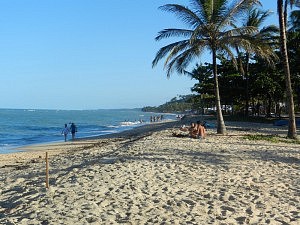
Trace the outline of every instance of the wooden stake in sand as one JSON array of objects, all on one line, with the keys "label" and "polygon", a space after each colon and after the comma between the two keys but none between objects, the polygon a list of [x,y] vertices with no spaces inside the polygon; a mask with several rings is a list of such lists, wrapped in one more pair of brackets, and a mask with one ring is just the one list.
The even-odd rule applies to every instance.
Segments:
[{"label": "wooden stake in sand", "polygon": [[49,165],[48,156],[48,152],[46,152],[46,188],[49,188]]}]

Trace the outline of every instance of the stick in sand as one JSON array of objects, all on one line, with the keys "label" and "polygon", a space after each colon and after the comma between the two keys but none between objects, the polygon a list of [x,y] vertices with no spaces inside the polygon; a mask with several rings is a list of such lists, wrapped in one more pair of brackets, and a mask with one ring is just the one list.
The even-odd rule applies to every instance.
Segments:
[{"label": "stick in sand", "polygon": [[46,188],[49,188],[49,167],[48,156],[48,152],[46,152]]}]

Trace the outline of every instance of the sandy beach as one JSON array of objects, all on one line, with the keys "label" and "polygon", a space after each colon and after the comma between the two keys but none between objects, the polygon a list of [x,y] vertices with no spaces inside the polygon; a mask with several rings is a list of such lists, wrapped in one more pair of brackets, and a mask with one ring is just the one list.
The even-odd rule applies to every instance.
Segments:
[{"label": "sandy beach", "polygon": [[[272,134],[282,138],[286,135],[286,127],[275,127],[270,124],[261,124],[230,122],[226,123],[228,136],[217,135],[215,129],[208,129],[208,136],[203,140],[173,137],[171,133],[181,125],[180,121],[146,126],[120,134],[115,134],[105,138],[81,140],[72,142],[33,146],[28,147],[25,152],[4,155],[0,155],[0,224],[43,224],[192,224],[272,224],[283,224],[300,225],[300,145],[292,143],[248,140],[246,134]],[[49,153],[50,183],[49,190],[45,186],[45,152]]]}]

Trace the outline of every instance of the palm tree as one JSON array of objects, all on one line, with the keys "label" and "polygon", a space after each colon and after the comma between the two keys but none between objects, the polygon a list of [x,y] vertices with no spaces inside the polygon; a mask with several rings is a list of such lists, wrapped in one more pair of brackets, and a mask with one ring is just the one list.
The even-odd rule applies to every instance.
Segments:
[{"label": "palm tree", "polygon": [[[300,89],[298,88],[300,83],[299,84],[300,64],[300,9],[296,10],[291,11],[290,16],[289,22],[289,27],[287,35],[288,36],[287,40],[287,44],[289,60],[290,65],[291,69],[291,76],[297,79],[292,80],[294,81],[295,89],[294,89],[297,94],[299,100],[300,94]],[[299,4],[297,7],[300,7],[300,1]],[[300,102],[298,101],[298,106]]]},{"label": "palm tree", "polygon": [[[294,108],[293,92],[292,89],[290,72],[288,55],[287,50],[287,39],[286,35],[287,25],[287,12],[288,0],[277,0],[277,8],[279,17],[280,35],[280,43],[281,47],[282,61],[284,69],[286,87],[287,103],[289,115],[288,132],[287,137],[293,139],[297,139],[296,124]],[[297,2],[295,0],[291,0],[289,1],[291,6]]]},{"label": "palm tree", "polygon": [[255,31],[255,27],[248,27],[232,28],[230,27],[249,6],[255,3],[259,3],[259,0],[242,0],[229,2],[228,0],[190,0],[191,8],[176,4],[168,4],[160,7],[160,9],[173,13],[187,25],[189,29],[177,29],[173,28],[160,31],[155,39],[158,41],[166,38],[175,37],[179,37],[183,39],[161,48],[157,53],[152,63],[153,68],[162,58],[166,57],[165,64],[168,78],[174,69],[179,73],[184,73],[186,68],[191,62],[202,54],[205,49],[210,50],[212,57],[213,71],[215,90],[215,102],[217,110],[217,134],[226,134],[226,129],[222,113],[221,102],[220,98],[217,68],[217,53],[226,53],[233,61],[235,65],[237,64],[232,50],[236,45],[245,48],[249,48],[251,44],[250,38],[244,36]]},{"label": "palm tree", "polygon": [[[291,26],[290,31],[295,31],[299,32],[300,30],[300,10],[293,10],[290,15],[290,22]],[[298,7],[300,7],[300,2],[299,5]]]},{"label": "palm tree", "polygon": [[[277,60],[278,58],[276,54],[273,50],[271,46],[276,44],[276,37],[278,34],[278,28],[274,25],[270,25],[259,29],[268,17],[270,16],[271,12],[269,11],[262,11],[254,7],[250,7],[247,13],[246,19],[242,26],[250,26],[254,27],[258,30],[252,34],[252,36],[262,48],[262,51],[258,53],[257,57],[261,57],[265,59],[268,63],[273,65],[273,60],[271,59]],[[249,63],[251,55],[251,52],[247,51],[245,53],[244,66],[240,57],[241,53],[239,48],[236,48],[239,57],[240,69],[242,73],[245,78],[246,84],[246,96],[245,113],[247,117],[249,114]]]}]

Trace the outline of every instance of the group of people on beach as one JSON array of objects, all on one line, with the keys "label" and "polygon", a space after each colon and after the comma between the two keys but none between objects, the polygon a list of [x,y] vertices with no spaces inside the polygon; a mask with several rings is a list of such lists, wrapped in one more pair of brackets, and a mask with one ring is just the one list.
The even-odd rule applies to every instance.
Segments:
[{"label": "group of people on beach", "polygon": [[153,122],[158,122],[163,120],[163,115],[158,115],[160,116],[150,116],[150,120],[151,124]]},{"label": "group of people on beach", "polygon": [[66,123],[61,133],[63,136],[64,134],[64,138],[65,142],[67,141],[67,137],[70,132],[71,132],[72,136],[72,140],[75,140],[75,135],[77,131],[77,126],[73,123],[72,122],[69,128]]},{"label": "group of people on beach", "polygon": [[179,130],[182,132],[173,132],[173,136],[180,137],[188,137],[200,139],[204,139],[206,136],[206,132],[205,123],[206,122],[202,123],[199,121],[195,122],[197,123],[191,122],[191,125],[188,127],[187,128],[184,124]]}]

